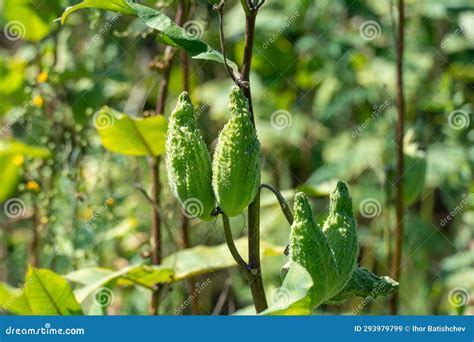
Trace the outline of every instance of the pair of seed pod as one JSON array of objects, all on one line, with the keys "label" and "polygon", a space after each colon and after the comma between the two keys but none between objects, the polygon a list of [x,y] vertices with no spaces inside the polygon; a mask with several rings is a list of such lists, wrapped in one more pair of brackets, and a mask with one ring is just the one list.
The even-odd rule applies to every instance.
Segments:
[{"label": "pair of seed pod", "polygon": [[212,163],[207,147],[197,126],[194,109],[188,94],[184,92],[179,96],[177,106],[170,115],[166,141],[166,167],[169,183],[173,193],[180,202],[188,214],[206,221],[211,220],[216,204],[227,215],[231,217],[239,215],[253,200],[260,184],[260,160],[261,154],[260,145],[255,128],[251,122],[248,102],[241,90],[237,87],[233,87],[230,92],[229,107],[231,118],[220,133]]},{"label": "pair of seed pod", "polygon": [[[305,193],[296,193],[294,201],[294,220],[291,227],[289,251],[290,264],[296,262],[304,267],[312,277],[314,284],[310,294],[313,307],[329,301],[343,290],[355,271],[359,250],[356,232],[356,223],[352,210],[352,202],[346,184],[338,181],[336,188],[330,195],[329,215],[321,228],[314,220],[311,207]],[[289,271],[285,265],[282,272]]]}]

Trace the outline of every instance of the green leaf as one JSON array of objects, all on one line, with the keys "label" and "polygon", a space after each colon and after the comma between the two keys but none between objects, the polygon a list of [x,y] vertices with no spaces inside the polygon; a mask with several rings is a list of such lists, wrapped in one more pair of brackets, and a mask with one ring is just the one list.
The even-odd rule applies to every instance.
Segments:
[{"label": "green leaf", "polygon": [[165,117],[160,115],[144,118],[132,118],[125,114],[116,111],[108,107],[104,107],[94,116],[94,122],[104,147],[113,152],[121,154],[137,156],[157,156],[162,155],[165,151],[165,137],[167,126],[167,122]]},{"label": "green leaf", "polygon": [[[109,10],[138,17],[149,27],[158,31],[162,42],[168,45],[182,48],[193,58],[198,59],[211,60],[223,63],[224,59],[221,53],[215,50],[197,37],[189,33],[160,11],[128,0],[85,0],[79,4],[67,8],[60,18],[62,24],[64,24],[68,16],[75,11],[84,8],[95,8]],[[229,65],[236,71],[238,70],[237,66],[232,61],[228,61]]]},{"label": "green leaf", "polygon": [[133,265],[118,271],[109,271],[95,268],[81,271],[66,276],[66,278],[73,280],[79,278],[83,282],[87,282],[86,286],[75,291],[76,296],[81,303],[96,290],[102,287],[113,287],[119,280],[124,279],[145,287],[151,289],[158,283],[168,283],[172,281],[173,277],[173,270],[167,267],[161,266]]},{"label": "green leaf", "polygon": [[23,161],[22,156],[4,156],[0,155],[0,173],[2,176],[2,183],[0,187],[0,203],[8,199],[15,191],[20,180],[21,165]]},{"label": "green leaf", "polygon": [[91,268],[87,268],[76,270],[64,276],[68,281],[82,285],[86,286],[106,277],[107,277],[115,271],[98,267],[93,267]]},{"label": "green leaf", "polygon": [[21,315],[30,315],[33,313],[31,309],[27,299],[22,289],[17,289],[13,288],[6,284],[0,282],[0,308],[11,313]]},{"label": "green leaf", "polygon": [[[115,271],[102,268],[90,268],[76,271],[64,276],[69,280],[86,286],[75,291],[76,296],[81,303],[98,288],[117,285],[122,286],[136,284],[152,290],[157,283],[173,283],[196,275],[200,275],[227,268],[237,266],[225,243],[217,246],[200,246],[180,251],[164,258],[162,265],[158,266],[137,265],[128,267],[118,271]],[[284,248],[273,246],[261,240],[261,248],[262,256],[271,256],[282,255]],[[236,245],[244,258],[247,248],[247,238],[236,239]]]},{"label": "green leaf", "polygon": [[74,295],[72,290],[66,279],[47,269],[38,269],[29,267],[25,280],[24,293],[28,301],[34,315],[83,315],[82,310]]},{"label": "green leaf", "polygon": [[20,155],[27,156],[33,158],[48,158],[52,155],[49,150],[43,147],[38,146],[28,145],[19,141],[13,140],[11,141],[0,141],[0,155]]},{"label": "green leaf", "polygon": [[[51,16],[52,13],[48,13],[44,11],[45,6],[41,5],[46,1],[36,0],[4,0],[2,13],[0,14],[6,22],[5,31],[9,33],[7,37],[11,37],[10,40],[16,40],[21,38],[30,41],[36,42],[46,37],[51,31],[54,24],[53,21],[54,17]],[[47,2],[57,2],[55,0]]]},{"label": "green leaf", "polygon": [[89,8],[93,8],[114,11],[120,13],[131,15],[135,15],[134,10],[128,5],[127,1],[123,0],[86,0],[76,5],[72,6],[66,8],[60,19],[62,25],[64,24],[66,19],[71,13],[76,11],[80,9]]},{"label": "green leaf", "polygon": [[284,279],[282,286],[276,290],[271,297],[271,301],[268,309],[262,312],[261,315],[309,315],[311,312],[311,304],[310,291],[313,286],[313,282],[310,275],[303,266],[295,262],[290,262],[288,266],[289,270]]},{"label": "green leaf", "polygon": [[[237,265],[230,253],[226,244],[222,244],[217,246],[199,246],[183,250],[164,258],[162,265],[173,268],[175,272],[174,279],[176,281],[197,275],[209,273],[218,270],[232,267]],[[273,246],[261,240],[261,250],[262,256],[269,256],[282,255],[284,248]],[[247,251],[247,238],[242,238],[235,241],[236,246],[243,258],[246,259]]]},{"label": "green leaf", "polygon": [[0,187],[0,202],[2,202],[9,198],[16,189],[21,179],[20,174],[21,168],[25,157],[36,158],[41,158],[45,159],[50,157],[51,153],[48,149],[41,147],[28,145],[16,140],[12,140],[10,141],[0,141],[0,175],[2,175],[2,183]]}]

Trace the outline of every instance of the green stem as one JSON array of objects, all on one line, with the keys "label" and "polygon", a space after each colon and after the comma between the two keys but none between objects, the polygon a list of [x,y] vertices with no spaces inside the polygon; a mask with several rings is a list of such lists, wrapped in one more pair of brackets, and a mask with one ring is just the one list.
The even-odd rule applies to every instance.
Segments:
[{"label": "green stem", "polygon": [[258,190],[255,200],[252,202],[248,209],[249,223],[248,250],[249,248],[249,283],[257,314],[268,308],[263,282],[260,259],[260,231],[259,227],[260,215],[260,190]]},{"label": "green stem", "polygon": [[231,228],[228,216],[226,214],[222,213],[222,218],[225,236],[225,239],[229,250],[231,254],[236,262],[242,269],[247,275],[248,272],[248,265],[243,259],[237,249],[233,239]]},{"label": "green stem", "polygon": [[[396,134],[397,156],[396,202],[396,235],[395,244],[391,268],[391,276],[394,280],[399,281],[401,273],[401,264],[404,229],[404,189],[403,185],[404,161],[403,141],[404,139],[404,114],[403,69],[404,43],[404,23],[405,19],[404,4],[404,0],[398,0],[399,19],[398,32],[398,40],[396,45],[397,55],[397,117]],[[397,291],[391,298],[390,307],[392,315],[398,314],[399,304],[399,297]]]},{"label": "green stem", "polygon": [[265,188],[271,191],[276,197],[279,203],[283,213],[285,216],[289,224],[292,225],[294,220],[294,218],[290,208],[287,201],[281,193],[277,188],[271,185],[267,184],[261,184],[260,186],[261,188]]},{"label": "green stem", "polygon": [[[255,307],[257,313],[264,311],[268,306],[264,289],[261,269],[260,256],[260,190],[259,188],[254,200],[248,208],[248,214],[249,228],[248,233],[249,265],[249,283]],[[247,2],[242,0],[242,5],[246,13],[244,54],[241,72],[241,88],[249,103],[249,108],[251,115],[251,122],[255,127],[255,123],[250,84],[250,75],[252,60],[255,31],[256,17],[259,9],[251,9]]]}]

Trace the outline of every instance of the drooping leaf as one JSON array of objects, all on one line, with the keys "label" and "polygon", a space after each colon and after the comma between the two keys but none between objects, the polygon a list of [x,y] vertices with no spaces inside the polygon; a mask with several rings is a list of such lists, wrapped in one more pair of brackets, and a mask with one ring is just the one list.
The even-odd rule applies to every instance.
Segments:
[{"label": "drooping leaf", "polygon": [[26,275],[25,281],[24,292],[32,311],[36,315],[83,315],[82,310],[74,295],[72,290],[66,279],[47,269],[38,269],[30,267]]},{"label": "drooping leaf", "polygon": [[113,152],[121,154],[137,156],[159,156],[165,152],[165,137],[167,126],[166,118],[161,115],[144,118],[133,118],[125,114],[116,111],[108,107],[103,107],[94,118],[94,122],[104,147]]},{"label": "drooping leaf", "polygon": [[[93,8],[109,10],[138,17],[149,27],[159,32],[161,41],[168,45],[183,48],[192,58],[199,59],[211,60],[223,63],[224,61],[222,54],[215,50],[206,43],[201,40],[194,34],[181,27],[163,13],[156,9],[152,8],[127,0],[85,0],[74,6],[69,7],[65,10],[60,19],[62,24],[64,24],[68,16],[72,13],[80,9],[87,8]],[[232,61],[228,61],[230,66],[237,71],[237,66]],[[197,27],[199,36],[203,28]]]},{"label": "drooping leaf", "polygon": [[24,315],[28,315],[33,313],[31,309],[27,299],[22,289],[13,288],[6,284],[0,282],[0,309],[7,311],[13,314]]},{"label": "drooping leaf", "polygon": [[81,282],[87,282],[87,285],[75,291],[76,296],[81,303],[99,288],[109,286],[113,286],[118,280],[123,279],[128,280],[132,282],[151,289],[158,283],[168,283],[172,281],[173,277],[173,271],[170,267],[159,266],[133,265],[117,271],[98,270],[96,267],[90,271],[82,270],[80,274],[76,272],[65,277],[72,280],[77,279],[81,279]]},{"label": "drooping leaf", "polygon": [[67,7],[62,15],[60,19],[62,24],[64,24],[67,17],[72,13],[80,9],[89,8],[93,8],[114,11],[119,13],[131,15],[135,15],[134,10],[128,5],[128,1],[122,0],[85,0],[78,4],[73,6]]},{"label": "drooping leaf", "polygon": [[92,267],[90,268],[86,268],[77,270],[67,274],[65,277],[68,281],[82,285],[86,286],[106,277],[107,277],[114,272],[113,270],[97,267]]},{"label": "drooping leaf", "polygon": [[[128,267],[118,271],[101,268],[91,268],[75,271],[65,276],[68,280],[85,286],[75,291],[78,300],[82,302],[97,289],[101,287],[117,285],[122,286],[136,284],[152,290],[157,283],[173,283],[196,275],[200,275],[227,268],[237,266],[225,243],[217,246],[199,246],[177,252],[165,258],[160,266],[137,265]],[[274,256],[283,254],[284,248],[271,245],[261,240],[261,250],[262,256]],[[247,248],[247,238],[242,238],[235,241],[237,247],[244,258]]]}]

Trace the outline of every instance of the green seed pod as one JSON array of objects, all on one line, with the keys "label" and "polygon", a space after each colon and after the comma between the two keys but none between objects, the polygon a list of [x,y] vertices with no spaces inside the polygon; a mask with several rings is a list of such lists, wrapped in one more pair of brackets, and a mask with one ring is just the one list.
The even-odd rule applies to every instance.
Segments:
[{"label": "green seed pod", "polygon": [[290,261],[294,261],[305,267],[312,278],[314,283],[311,293],[311,299],[313,307],[318,305],[332,297],[334,287],[337,282],[338,274],[335,257],[327,239],[320,227],[315,223],[310,205],[306,196],[302,193],[297,193],[295,197],[294,206],[294,220],[291,229],[290,238],[289,257]]},{"label": "green seed pod", "polygon": [[371,272],[365,268],[356,268],[350,279],[342,291],[332,298],[323,304],[336,305],[340,305],[353,296],[375,298],[382,296],[386,297],[392,294],[398,287],[398,282],[387,276],[381,277]]},{"label": "green seed pod", "polygon": [[212,218],[211,213],[215,207],[215,199],[212,189],[212,169],[210,156],[206,145],[197,127],[193,106],[187,93],[185,91],[179,96],[177,106],[170,115],[166,141],[166,168],[170,186],[172,191],[189,215],[209,222]]},{"label": "green seed pod", "polygon": [[341,292],[323,304],[339,305],[354,296],[374,298],[381,296],[388,296],[398,288],[399,283],[386,276],[378,276],[364,268],[356,268],[349,281]]},{"label": "green seed pod", "polygon": [[359,250],[356,232],[356,222],[352,210],[352,203],[347,186],[344,182],[338,182],[336,188],[333,192],[330,197],[329,215],[323,226],[323,231],[326,236],[333,251],[336,260],[339,277],[335,285],[333,294],[336,294],[344,287],[351,277],[356,267]]},{"label": "green seed pod", "polygon": [[239,88],[234,86],[231,90],[229,104],[229,110],[231,114],[231,118],[220,133],[214,156],[212,169],[213,173],[212,183],[218,204],[221,210],[227,215],[231,217],[239,215],[253,200],[260,184],[260,160],[261,154],[260,145],[255,128],[251,122],[248,102],[244,95]]}]

